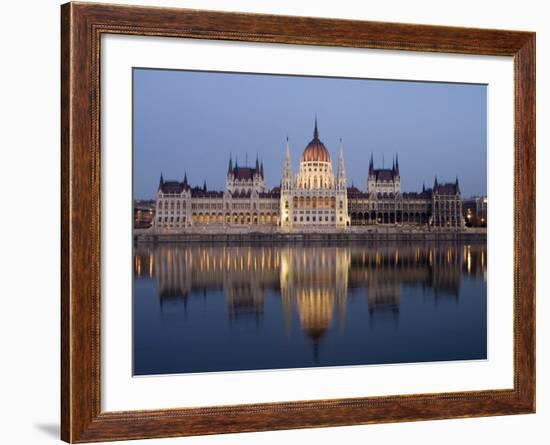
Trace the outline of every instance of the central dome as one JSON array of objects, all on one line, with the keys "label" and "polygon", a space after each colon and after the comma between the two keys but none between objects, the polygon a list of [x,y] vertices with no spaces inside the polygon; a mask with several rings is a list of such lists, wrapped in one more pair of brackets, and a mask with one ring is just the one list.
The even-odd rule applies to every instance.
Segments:
[{"label": "central dome", "polygon": [[302,155],[302,161],[307,162],[330,162],[330,156],[328,150],[319,138],[318,130],[317,125],[317,119],[315,119],[315,126],[314,131],[313,138],[310,143],[306,147]]}]

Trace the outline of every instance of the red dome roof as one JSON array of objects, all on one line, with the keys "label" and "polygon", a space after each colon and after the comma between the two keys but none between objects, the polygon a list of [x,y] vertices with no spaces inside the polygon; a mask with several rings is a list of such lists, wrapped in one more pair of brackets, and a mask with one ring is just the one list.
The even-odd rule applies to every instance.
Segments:
[{"label": "red dome roof", "polygon": [[328,151],[322,142],[318,139],[313,139],[308,145],[305,149],[302,156],[302,161],[310,162],[330,162],[330,157]]},{"label": "red dome roof", "polygon": [[306,147],[302,155],[302,161],[309,162],[330,162],[330,156],[328,151],[324,144],[320,141],[317,126],[317,120],[315,120],[315,125],[313,137],[311,141]]}]

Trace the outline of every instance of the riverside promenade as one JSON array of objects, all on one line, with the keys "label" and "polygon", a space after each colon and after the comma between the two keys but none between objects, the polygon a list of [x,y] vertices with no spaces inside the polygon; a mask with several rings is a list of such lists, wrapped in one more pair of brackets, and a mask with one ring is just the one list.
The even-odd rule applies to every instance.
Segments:
[{"label": "riverside promenade", "polygon": [[202,227],[174,230],[134,229],[134,240],[139,243],[176,243],[180,242],[203,243],[271,243],[334,242],[375,241],[418,241],[441,242],[465,241],[474,242],[486,242],[486,229],[482,228],[446,229],[438,228],[439,229],[398,226],[390,227],[373,226],[375,227],[322,228],[320,227],[284,229],[278,228],[238,227]]}]

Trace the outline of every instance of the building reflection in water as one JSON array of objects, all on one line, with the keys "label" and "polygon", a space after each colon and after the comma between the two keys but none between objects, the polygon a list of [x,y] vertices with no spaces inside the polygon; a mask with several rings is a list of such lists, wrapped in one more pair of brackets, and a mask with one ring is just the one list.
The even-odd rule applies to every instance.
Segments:
[{"label": "building reflection in water", "polygon": [[386,243],[359,245],[281,245],[261,246],[239,245],[178,245],[138,246],[135,251],[134,274],[136,279],[149,278],[156,281],[158,299],[161,306],[168,300],[182,301],[185,308],[191,295],[207,298],[214,290],[224,291],[228,319],[233,323],[251,318],[260,324],[264,311],[266,289],[279,296],[287,333],[292,336],[292,318],[297,316],[301,330],[312,342],[315,354],[324,335],[334,326],[343,332],[349,290],[353,289],[354,298],[367,298],[370,317],[391,315],[398,322],[403,286],[417,286],[430,290],[435,302],[441,298],[458,298],[462,278],[469,276],[486,280],[486,244],[398,244]]}]

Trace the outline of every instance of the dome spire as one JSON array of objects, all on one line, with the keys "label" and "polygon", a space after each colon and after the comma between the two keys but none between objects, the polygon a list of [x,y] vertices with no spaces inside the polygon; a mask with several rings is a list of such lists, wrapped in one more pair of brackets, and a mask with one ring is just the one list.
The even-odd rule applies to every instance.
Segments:
[{"label": "dome spire", "polygon": [[317,113],[315,116],[315,121],[313,137],[314,139],[318,139],[319,137],[318,127],[317,120]]}]

